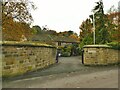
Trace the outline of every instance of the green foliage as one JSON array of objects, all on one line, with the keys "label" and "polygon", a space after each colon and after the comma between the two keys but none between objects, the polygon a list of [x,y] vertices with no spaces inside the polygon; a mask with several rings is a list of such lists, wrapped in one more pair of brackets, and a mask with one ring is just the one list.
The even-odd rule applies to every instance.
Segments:
[{"label": "green foliage", "polygon": [[67,57],[71,55],[71,51],[72,47],[71,45],[65,45],[67,46],[63,47],[61,51],[63,51],[61,53],[63,57]]},{"label": "green foliage", "polygon": [[61,56],[65,57],[69,57],[70,56],[70,52],[62,52],[62,55]]},{"label": "green foliage", "polygon": [[88,45],[93,44],[93,40],[92,33],[91,35],[84,37],[79,46],[80,48],[80,50],[82,50],[84,45]]},{"label": "green foliage", "polygon": [[[80,27],[80,29],[83,31],[80,33],[80,37],[81,41],[79,46],[80,50],[80,54],[82,54],[82,50],[84,45],[89,45],[93,44],[93,23],[94,23],[95,23],[95,41],[96,44],[105,44],[109,42],[110,42],[111,36],[110,38],[110,33],[108,31],[109,28],[110,30],[109,25],[110,24],[112,24],[108,22],[108,18],[107,17],[104,13],[103,7],[103,3],[102,0],[98,1],[100,2],[96,2],[96,5],[93,10],[94,13],[94,17],[95,21],[96,22],[93,22],[93,18],[93,15],[88,16],[90,17],[90,19],[86,19],[86,21],[83,21],[83,22]],[[91,21],[92,19],[92,23]]]},{"label": "green foliage", "polygon": [[107,43],[107,45],[111,46],[112,49],[120,50],[120,42],[109,42],[111,43]]},{"label": "green foliage", "polygon": [[86,36],[79,45],[79,54],[82,55],[83,46],[86,45],[94,44],[93,43],[93,38],[89,36],[88,37]]},{"label": "green foliage", "polygon": [[70,30],[68,32],[68,36],[72,35],[73,33],[74,35],[74,32]]},{"label": "green foliage", "polygon": [[73,44],[72,50],[73,49],[74,56],[80,55],[80,49],[79,44]]},{"label": "green foliage", "polygon": [[107,26],[107,20],[108,20],[105,14],[104,13],[103,7],[104,8],[102,0],[98,1],[100,2],[96,2],[97,5],[95,6],[93,10],[95,17],[94,16],[95,20],[95,22],[96,28],[95,26],[96,30],[95,28],[96,36],[96,43],[99,44],[104,44],[110,42],[110,36],[108,30],[108,26],[107,28],[108,24]]},{"label": "green foliage", "polygon": [[35,34],[41,34],[42,32],[42,30],[40,26],[36,25],[32,27],[32,33]]},{"label": "green foliage", "polygon": [[88,37],[86,36],[83,40],[84,45],[91,44],[92,44],[93,40],[93,38],[89,36]]},{"label": "green foliage", "polygon": [[84,38],[89,36],[92,32],[92,24],[90,20],[91,19],[86,19],[86,21],[83,21],[80,27],[79,27],[81,31],[80,34],[80,40],[82,41]]},{"label": "green foliage", "polygon": [[[115,41],[116,39],[115,35],[116,36],[117,36],[116,31],[117,31],[116,29],[117,27],[114,23],[113,25],[113,20],[110,20],[107,15],[104,14],[104,8],[102,0],[98,1],[100,2],[96,2],[96,5],[93,10],[94,14],[94,17],[95,21],[96,22],[93,22],[93,18],[93,15],[88,16],[90,17],[90,19],[86,19],[86,21],[83,21],[83,22],[80,27],[81,30],[80,35],[81,42],[79,46],[82,51],[82,47],[85,45],[89,44],[93,44],[93,30],[92,26],[93,28],[93,23],[94,23],[95,23],[95,41],[96,44],[105,44],[111,42],[113,40],[113,34],[114,36],[115,38],[114,39]],[[112,16],[109,16],[110,18],[114,15],[110,15]],[[92,23],[91,21],[92,19]]]},{"label": "green foliage", "polygon": [[60,50],[61,48],[61,53],[63,57],[64,57],[68,56],[66,57],[71,56],[75,56],[80,55],[80,49],[78,44],[74,44],[70,45],[67,45],[63,47],[59,47]]}]

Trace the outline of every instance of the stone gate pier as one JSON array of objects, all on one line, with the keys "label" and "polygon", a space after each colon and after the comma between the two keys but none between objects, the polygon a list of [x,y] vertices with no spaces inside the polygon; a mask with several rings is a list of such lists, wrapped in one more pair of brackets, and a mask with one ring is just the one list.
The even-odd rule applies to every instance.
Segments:
[{"label": "stone gate pier", "polygon": [[110,46],[106,45],[85,45],[84,48],[83,61],[84,65],[106,65],[110,64],[119,63],[120,61],[119,55],[118,55],[120,52],[120,50],[116,50],[111,48]]}]

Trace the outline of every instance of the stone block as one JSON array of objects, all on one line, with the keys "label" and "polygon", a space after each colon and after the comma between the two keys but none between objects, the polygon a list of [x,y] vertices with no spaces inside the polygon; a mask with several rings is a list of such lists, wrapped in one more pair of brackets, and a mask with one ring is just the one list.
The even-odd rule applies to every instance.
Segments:
[{"label": "stone block", "polygon": [[25,73],[29,71],[31,71],[47,67],[50,65],[55,63],[56,51],[56,49],[54,48],[33,46],[35,47],[30,46],[22,45],[24,46],[20,46],[14,45],[16,46],[12,45],[14,46],[10,45],[10,47],[8,44],[7,46],[3,46],[2,48],[4,53],[3,52],[3,57],[4,57],[2,61],[3,61],[3,76],[6,75],[19,75]]},{"label": "stone block", "polygon": [[89,46],[91,45],[84,47],[84,64],[91,65],[93,64],[98,65],[99,64],[100,65],[104,65],[108,64],[117,63],[118,61],[118,52],[120,51],[112,49],[111,49],[107,46],[103,47],[105,46],[99,46],[101,45],[96,46],[98,45],[94,46],[96,45],[92,46],[93,45]]}]

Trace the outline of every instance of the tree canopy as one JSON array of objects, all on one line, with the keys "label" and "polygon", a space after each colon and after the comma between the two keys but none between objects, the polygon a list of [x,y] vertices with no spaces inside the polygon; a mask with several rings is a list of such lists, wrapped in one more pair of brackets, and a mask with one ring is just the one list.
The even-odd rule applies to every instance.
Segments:
[{"label": "tree canopy", "polygon": [[[104,9],[103,2],[102,0],[98,1],[100,2],[96,2],[96,6],[94,7],[92,11],[94,12],[95,26],[95,31],[96,37],[95,35],[96,40],[96,44],[105,44],[111,42],[120,42],[120,33],[119,35],[120,31],[119,27],[120,25],[119,26],[120,18],[119,20],[120,14],[120,12],[112,6],[107,14],[104,13]],[[81,47],[86,44],[93,44],[93,15],[90,15],[89,18],[82,22],[82,23],[79,28],[80,30],[80,37],[81,43],[80,45]]]},{"label": "tree canopy", "polygon": [[26,38],[29,38],[31,34],[31,30],[30,29],[29,24],[28,24],[21,22],[16,22],[12,20],[14,19],[10,18],[8,19],[5,20],[6,23],[2,26],[3,30],[2,28],[2,34],[3,40],[10,41],[20,41],[22,37],[23,34]]},{"label": "tree canopy", "polygon": [[11,1],[8,1],[6,0],[6,2],[3,1],[2,4],[2,30],[3,36],[2,34],[3,40],[15,40],[20,41],[21,37],[24,36],[27,38],[31,35],[31,31],[30,24],[33,20],[30,11],[29,13],[30,8],[34,8],[34,4],[33,3],[28,1],[29,0],[23,0],[13,1],[15,2]]},{"label": "tree canopy", "polygon": [[[87,18],[85,22],[84,20],[80,27],[81,30],[80,35],[81,40],[84,40],[90,42],[85,44],[92,44],[90,41],[90,40],[93,41],[92,38],[93,40],[93,34],[92,36],[93,32],[93,23],[95,23],[95,30],[96,44],[104,44],[111,41],[110,40],[108,29],[107,31],[108,27],[107,28],[108,25],[107,20],[108,20],[106,15],[104,13],[104,9],[102,8],[104,8],[102,0],[98,1],[100,2],[96,2],[96,5],[92,11],[94,12],[94,16],[95,22],[93,20],[93,15],[90,15],[90,17],[88,20]],[[89,36],[89,40],[88,38]]]},{"label": "tree canopy", "polygon": [[103,1],[101,0],[100,1],[95,3],[98,5],[95,6],[93,10],[94,14],[95,18],[94,16],[95,20],[95,24],[96,28],[95,26],[96,30],[95,28],[96,36],[96,43],[99,44],[104,44],[108,42],[110,42],[109,34],[107,28],[107,22],[106,24],[107,18],[105,14],[104,15],[104,10]]},{"label": "tree canopy", "polygon": [[8,1],[4,2],[3,0],[2,5],[2,19],[3,17],[2,21],[4,25],[5,21],[4,23],[5,19],[9,19],[7,18],[11,17],[15,20],[21,22],[31,23],[33,20],[33,19],[30,12],[28,11],[31,9],[35,9],[35,7],[33,3],[28,1],[29,0],[20,0],[16,1],[12,0],[14,1]]}]

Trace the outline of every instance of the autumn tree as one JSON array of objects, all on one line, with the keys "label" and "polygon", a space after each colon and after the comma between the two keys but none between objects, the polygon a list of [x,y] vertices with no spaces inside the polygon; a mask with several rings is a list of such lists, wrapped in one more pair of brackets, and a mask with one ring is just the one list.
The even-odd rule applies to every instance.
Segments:
[{"label": "autumn tree", "polygon": [[69,37],[77,41],[79,41],[80,40],[78,36],[75,34],[71,34]]},{"label": "autumn tree", "polygon": [[28,1],[29,0],[17,0],[19,1],[15,0],[11,0],[13,1],[7,1],[9,2],[5,1],[5,3],[3,0],[2,7],[2,16],[3,14],[2,18],[2,22],[4,25],[5,21],[4,23],[5,19],[9,19],[9,17],[11,17],[16,20],[21,22],[25,22],[30,23],[34,20],[33,19],[30,12],[28,11],[31,9],[35,9],[35,7],[33,3]]},{"label": "autumn tree", "polygon": [[[111,40],[114,42],[120,42],[120,28],[119,30],[120,26],[120,13],[119,8],[117,9],[113,6],[112,5],[108,12],[107,16],[109,20],[110,25],[109,26],[109,31],[111,36]],[[119,7],[120,7],[120,6],[119,5]]]},{"label": "autumn tree", "polygon": [[[93,11],[94,11],[95,27],[96,40],[96,44],[105,44],[111,42],[120,42],[120,11],[116,9],[112,6],[107,14],[104,14],[103,5],[103,4],[102,0],[98,1],[100,2],[96,2],[97,5],[94,7]],[[93,40],[92,41],[93,37],[93,33],[92,29],[93,25],[93,15],[90,15],[90,19],[82,22],[81,26],[79,27],[80,29],[80,38],[81,42],[80,45],[81,49],[84,45],[88,44],[92,44]]]},{"label": "autumn tree", "polygon": [[2,5],[2,28],[3,36],[3,40],[20,40],[20,37],[23,35],[27,37],[28,35],[29,37],[30,32],[30,28],[29,26],[30,24],[33,20],[31,15],[29,11],[31,6],[33,9],[34,7],[33,3],[28,1],[29,0],[20,0],[16,1],[12,0],[14,1],[8,1],[4,2],[3,0]]},{"label": "autumn tree", "polygon": [[79,28],[80,30],[80,35],[81,47],[84,45],[88,44],[92,44],[93,42],[93,41],[92,37],[93,39],[92,35],[93,37],[92,32],[92,24],[90,19],[85,19],[87,20],[83,21]]},{"label": "autumn tree", "polygon": [[21,22],[16,22],[11,18],[8,19],[6,19],[5,22],[7,22],[3,25],[2,29],[3,27],[2,31],[4,32],[2,32],[3,36],[2,34],[3,40],[8,41],[20,41],[20,40],[22,37],[23,34],[28,40],[31,35],[31,30],[29,26],[29,24]]},{"label": "autumn tree", "polygon": [[112,12],[114,13],[109,13],[107,16],[109,20],[109,25],[110,23],[109,27],[109,31],[111,36],[111,40],[113,41],[120,42],[120,28],[119,30],[120,22],[119,24],[120,20],[119,22],[120,12]]}]

